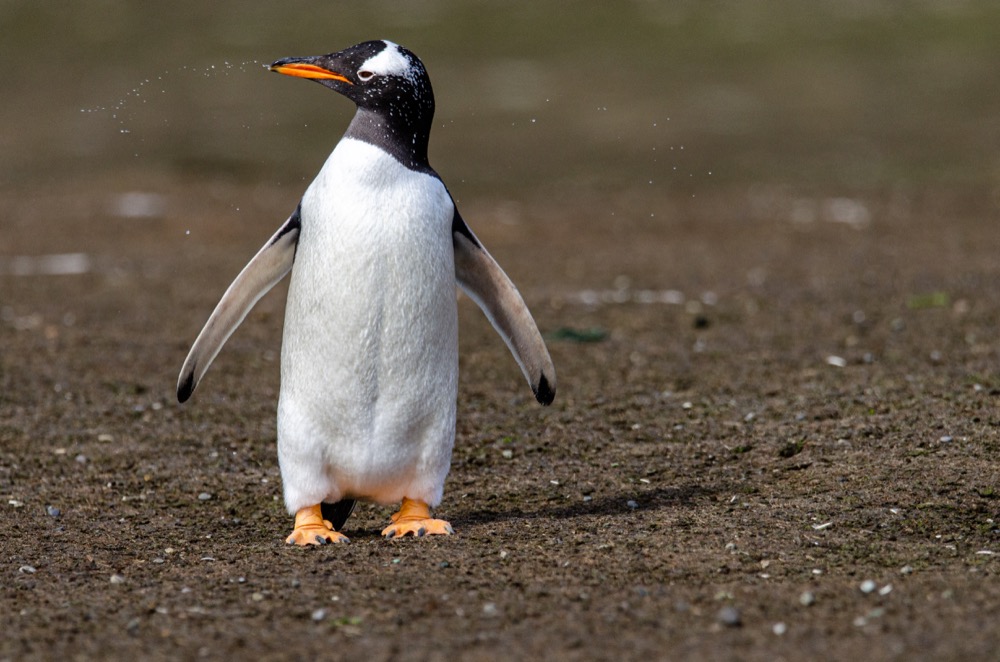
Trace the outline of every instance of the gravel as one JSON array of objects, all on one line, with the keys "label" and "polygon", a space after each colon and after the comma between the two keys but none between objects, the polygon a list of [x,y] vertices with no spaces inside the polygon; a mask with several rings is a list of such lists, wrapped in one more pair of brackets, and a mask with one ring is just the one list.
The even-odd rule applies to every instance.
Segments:
[{"label": "gravel", "polygon": [[738,627],[742,626],[742,618],[740,610],[733,606],[726,606],[719,610],[717,617],[718,622],[727,627]]}]

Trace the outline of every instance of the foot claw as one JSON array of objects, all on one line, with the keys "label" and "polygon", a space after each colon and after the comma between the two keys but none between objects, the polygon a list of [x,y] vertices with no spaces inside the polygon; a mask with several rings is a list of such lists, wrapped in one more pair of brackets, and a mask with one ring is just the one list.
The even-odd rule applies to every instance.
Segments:
[{"label": "foot claw", "polygon": [[428,507],[424,502],[408,499],[404,499],[399,511],[391,516],[392,523],[382,531],[382,535],[387,539],[401,538],[409,534],[419,538],[428,535],[450,535],[454,533],[452,526],[446,521],[432,518]]},{"label": "foot claw", "polygon": [[343,534],[332,530],[331,523],[323,519],[320,513],[320,505],[302,508],[296,514],[295,528],[286,540],[286,544],[302,546],[349,542],[348,538]]}]

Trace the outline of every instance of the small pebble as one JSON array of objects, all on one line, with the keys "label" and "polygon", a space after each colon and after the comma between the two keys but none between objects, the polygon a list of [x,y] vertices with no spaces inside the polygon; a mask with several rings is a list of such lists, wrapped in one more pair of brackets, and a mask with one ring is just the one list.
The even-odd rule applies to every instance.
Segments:
[{"label": "small pebble", "polygon": [[877,588],[876,583],[872,580],[869,579],[862,582],[859,587],[861,591],[866,594],[872,593]]},{"label": "small pebble", "polygon": [[632,500],[628,500],[626,504],[628,508],[633,510],[638,509],[639,505],[636,501]]},{"label": "small pebble", "polygon": [[255,592],[251,595],[251,599],[256,602],[261,602],[264,598],[264,597],[263,593],[259,592]]},{"label": "small pebble", "polygon": [[784,635],[787,631],[787,625],[783,622],[778,622],[773,625],[772,630],[775,635],[780,636]]},{"label": "small pebble", "polygon": [[61,512],[59,508],[50,505],[45,508],[47,513],[50,517],[57,518],[61,516]]},{"label": "small pebble", "polygon": [[847,366],[847,362],[844,358],[839,356],[831,355],[826,358],[826,362],[827,364],[835,367],[842,368]]},{"label": "small pebble", "polygon": [[81,464],[85,464],[88,462],[88,458],[84,455],[83,454],[79,454],[74,458],[77,463]]},{"label": "small pebble", "polygon": [[584,502],[588,502],[592,501],[593,497],[590,495],[584,495],[582,499],[583,499]]},{"label": "small pebble", "polygon": [[881,596],[885,596],[889,594],[893,589],[892,584],[888,584],[879,589],[878,594]]},{"label": "small pebble", "polygon": [[23,565],[19,567],[18,572],[25,574],[33,574],[37,571],[36,568],[30,565]]},{"label": "small pebble", "polygon": [[326,610],[321,608],[314,610],[311,614],[311,619],[315,622],[319,622],[323,620],[326,616]]},{"label": "small pebble", "polygon": [[742,624],[741,614],[738,608],[731,606],[725,606],[717,613],[717,620],[723,625],[727,627],[740,627]]},{"label": "small pebble", "polygon": [[98,435],[98,442],[109,443],[114,441],[114,437],[111,434],[103,433]]},{"label": "small pebble", "polygon": [[498,615],[498,609],[495,603],[489,602],[484,604],[483,609],[483,614],[488,617],[494,617]]},{"label": "small pebble", "polygon": [[900,573],[904,575],[908,575],[913,573],[914,570],[912,566],[908,565],[906,565],[900,569]]},{"label": "small pebble", "polygon": [[816,601],[815,595],[809,591],[805,591],[800,594],[799,599],[800,604],[807,607],[813,605]]},{"label": "small pebble", "polygon": [[504,449],[502,452],[502,456],[506,459],[511,459],[513,456],[513,451],[509,449]]},{"label": "small pebble", "polygon": [[110,583],[116,585],[120,585],[125,583],[126,579],[125,577],[119,574],[112,574],[110,577]]},{"label": "small pebble", "polygon": [[198,495],[198,499],[202,501],[207,501],[212,499],[212,495],[211,494],[206,492],[203,492]]}]

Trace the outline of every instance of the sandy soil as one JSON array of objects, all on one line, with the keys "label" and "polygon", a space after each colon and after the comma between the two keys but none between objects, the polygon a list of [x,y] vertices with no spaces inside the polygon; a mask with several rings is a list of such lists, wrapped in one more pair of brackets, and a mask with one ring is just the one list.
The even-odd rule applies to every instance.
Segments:
[{"label": "sandy soil", "polygon": [[[1000,454],[998,431],[1000,271],[996,202],[973,190],[876,191],[838,200],[773,188],[703,190],[662,199],[657,214],[608,214],[601,198],[464,202],[463,214],[521,288],[551,346],[561,387],[552,408],[539,408],[499,339],[470,301],[460,301],[462,369],[457,445],[440,515],[456,526],[456,537],[385,542],[378,535],[392,509],[362,504],[348,523],[349,545],[300,550],[282,544],[292,524],[281,503],[274,443],[283,288],[266,298],[230,342],[190,403],[177,405],[172,390],[186,350],[226,285],[296,202],[290,191],[166,178],[154,185],[163,207],[148,218],[125,218],[115,208],[121,182],[81,182],[0,200],[0,509],[0,659],[660,659],[990,659],[998,655]],[[84,252],[86,274],[13,276],[12,256]]]}]

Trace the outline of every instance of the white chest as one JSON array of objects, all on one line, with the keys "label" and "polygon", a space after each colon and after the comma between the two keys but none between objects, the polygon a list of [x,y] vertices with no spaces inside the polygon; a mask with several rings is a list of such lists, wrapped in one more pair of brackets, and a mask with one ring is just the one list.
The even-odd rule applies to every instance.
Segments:
[{"label": "white chest", "polygon": [[376,147],[346,138],[336,148],[302,199],[301,229],[288,296],[282,352],[282,388],[327,409],[333,402],[363,418],[377,400],[381,409],[398,400],[418,402],[426,391],[453,393],[457,369],[457,336],[456,287],[451,229],[453,205],[443,184],[436,177],[411,171]]},{"label": "white chest", "polygon": [[[345,139],[336,148],[304,195],[302,202],[302,227],[294,270],[316,272],[315,266],[327,276],[350,275],[362,277],[372,286],[390,285],[393,280],[404,277],[411,282],[409,289],[419,285],[419,276],[441,277],[442,268],[454,263],[450,233],[453,205],[443,185],[436,177],[410,170],[378,148],[360,141]],[[453,267],[444,271],[453,282]]]}]

